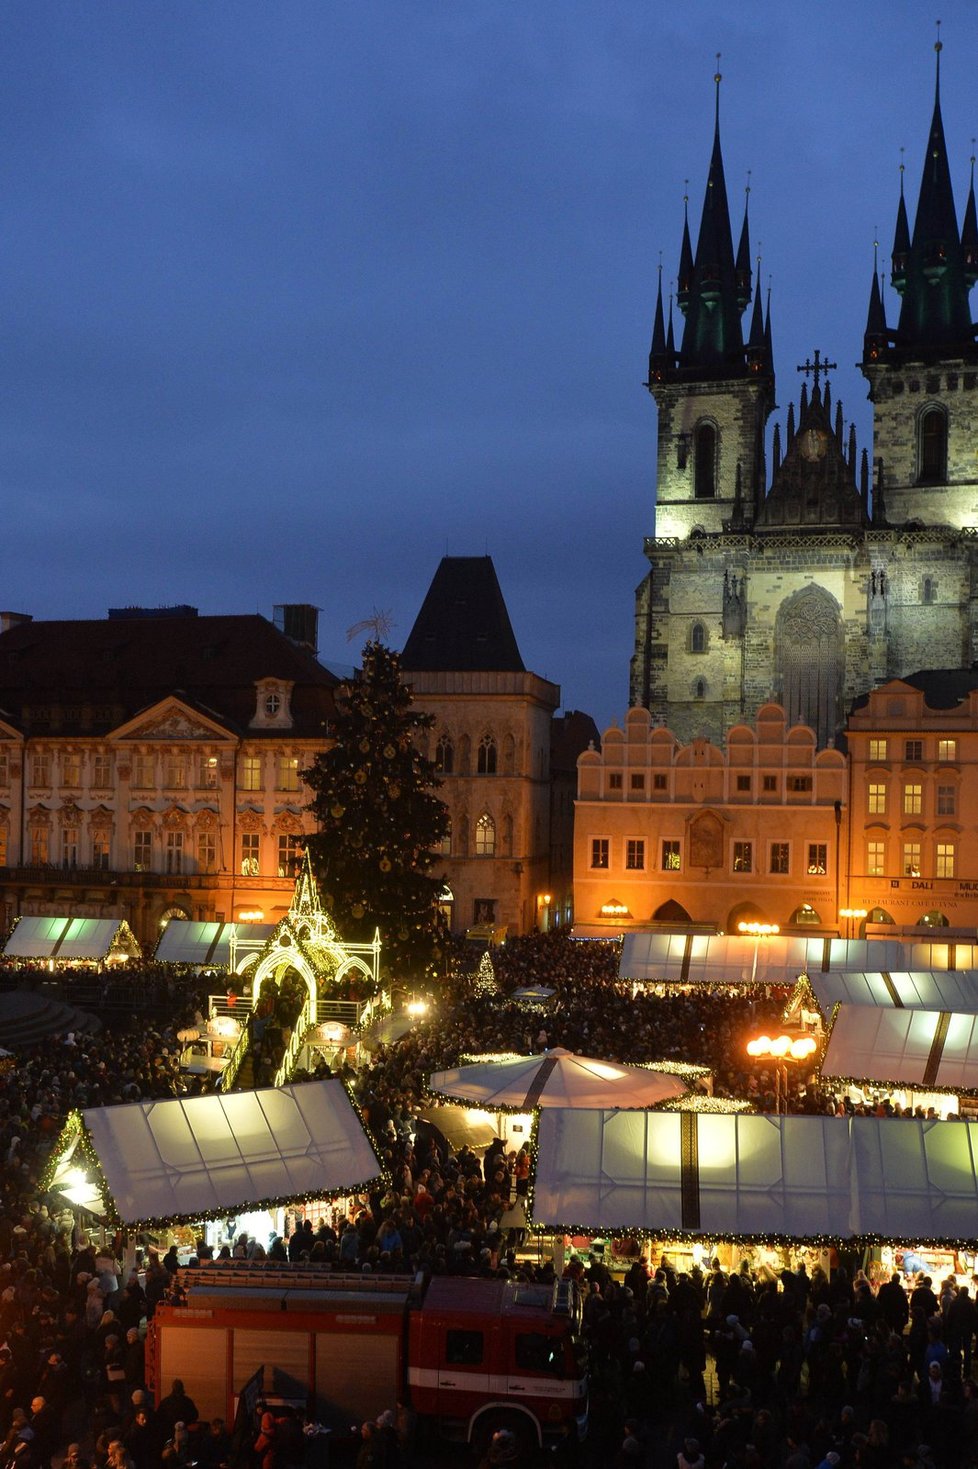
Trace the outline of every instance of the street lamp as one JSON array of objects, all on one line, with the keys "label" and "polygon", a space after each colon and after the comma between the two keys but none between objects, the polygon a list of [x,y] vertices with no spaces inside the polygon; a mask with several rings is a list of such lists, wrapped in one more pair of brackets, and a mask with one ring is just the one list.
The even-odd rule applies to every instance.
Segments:
[{"label": "street lamp", "polygon": [[846,940],[853,939],[852,925],[854,921],[863,921],[868,915],[868,910],[860,908],[855,908],[846,907],[838,909],[838,916],[842,919],[846,920]]},{"label": "street lamp", "polygon": [[787,1033],[783,1032],[777,1036],[762,1035],[748,1042],[745,1050],[752,1059],[763,1061],[774,1070],[776,1107],[778,1113],[787,1113],[789,1065],[806,1062],[817,1051],[818,1041],[812,1036],[803,1032]]}]

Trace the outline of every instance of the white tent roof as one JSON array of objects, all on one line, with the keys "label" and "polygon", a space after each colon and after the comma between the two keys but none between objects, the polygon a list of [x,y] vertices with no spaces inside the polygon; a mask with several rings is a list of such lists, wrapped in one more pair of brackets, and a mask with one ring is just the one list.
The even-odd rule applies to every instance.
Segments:
[{"label": "white tent roof", "polygon": [[106,1180],[115,1215],[125,1226],[151,1220],[197,1220],[264,1203],[281,1203],[358,1188],[380,1176],[380,1164],[341,1080],[334,1078],[274,1088],[89,1109],[81,1115]]},{"label": "white tent roof", "polygon": [[675,984],[711,983],[716,984],[793,984],[802,973],[893,971],[909,969],[934,970],[963,969],[978,961],[971,944],[927,943],[903,944],[898,940],[848,940],[826,937],[722,935],[676,934],[638,930],[625,935],[619,969],[622,979]]},{"label": "white tent roof", "polygon": [[808,978],[822,1014],[827,1018],[836,1004],[880,1006],[913,1009],[944,1010],[963,1013],[978,1013],[978,972],[944,972],[899,970],[875,973],[832,971],[826,974],[814,973]]},{"label": "white tent roof", "polygon": [[956,1014],[935,1010],[883,1008],[878,1006],[842,1005],[834,1023],[821,1069],[822,1077],[842,1077],[919,1087],[932,1087],[970,1091],[978,1090],[978,1014]]},{"label": "white tent roof", "polygon": [[541,1112],[533,1203],[533,1225],[576,1232],[630,1230],[664,1234],[699,1233],[707,1237],[782,1236],[807,1240],[819,1234],[842,1240],[861,1235],[916,1242],[978,1238],[978,1124],[896,1119],[550,1110]]},{"label": "white tent roof", "polygon": [[116,938],[121,935],[126,938],[125,950],[134,955],[139,955],[139,945],[122,919],[70,917],[63,916],[23,916],[18,919],[3,949],[4,957],[75,959],[99,959],[107,956]]},{"label": "white tent roof", "polygon": [[643,1109],[662,1101],[678,1098],[688,1090],[687,1084],[668,1073],[576,1055],[559,1046],[537,1055],[500,1061],[483,1062],[433,1073],[429,1083],[432,1092],[470,1102],[490,1110],[510,1108],[528,1112],[537,1107],[577,1107],[612,1106]]},{"label": "white tent roof", "polygon": [[262,945],[275,932],[275,925],[266,924],[205,922],[171,919],[162,933],[154,956],[157,961],[205,966],[227,967],[230,961],[229,938],[233,931],[239,941],[250,941],[249,948],[259,941]]}]

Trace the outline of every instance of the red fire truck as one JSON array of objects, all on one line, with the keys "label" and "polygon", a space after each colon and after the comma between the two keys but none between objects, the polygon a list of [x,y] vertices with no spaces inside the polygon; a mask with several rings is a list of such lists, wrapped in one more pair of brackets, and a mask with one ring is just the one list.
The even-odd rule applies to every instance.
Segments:
[{"label": "red fire truck", "polygon": [[588,1411],[586,1350],[581,1336],[581,1297],[572,1280],[543,1284],[453,1276],[432,1279],[334,1274],[327,1269],[266,1263],[216,1262],[177,1275],[177,1302],[159,1306],[149,1328],[146,1368],[158,1402],[180,1377],[204,1420],[218,1415],[233,1423],[241,1390],[262,1367],[265,1398],[292,1403],[338,1433],[403,1402],[441,1433],[482,1446],[498,1428],[509,1428],[523,1443],[539,1445],[569,1422],[584,1436]]}]

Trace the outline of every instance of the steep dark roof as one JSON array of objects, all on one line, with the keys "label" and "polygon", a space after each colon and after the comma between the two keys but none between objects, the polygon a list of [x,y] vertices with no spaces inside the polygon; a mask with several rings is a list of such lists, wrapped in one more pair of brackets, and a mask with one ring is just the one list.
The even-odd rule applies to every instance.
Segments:
[{"label": "steep dark roof", "polygon": [[[978,663],[970,668],[957,668],[922,670],[886,682],[897,682],[909,685],[923,693],[927,707],[933,710],[955,710],[978,686]],[[869,694],[864,694],[854,701],[850,710],[850,715],[867,706],[869,700]]]},{"label": "steep dark roof", "polygon": [[595,750],[601,750],[600,733],[592,717],[583,711],[569,710],[554,717],[551,727],[550,762],[553,775],[576,773],[578,756],[592,745]]},{"label": "steep dark roof", "polygon": [[406,671],[525,671],[491,557],[445,557],[441,561],[401,655],[401,667]]},{"label": "steep dark roof", "polygon": [[[15,725],[40,732],[42,724],[35,711],[42,708],[51,712],[43,721],[43,730],[53,734],[102,733],[123,723],[139,712],[173,693],[235,729],[246,730],[256,711],[255,680],[271,677],[292,681],[293,734],[310,737],[322,734],[333,710],[333,691],[340,681],[260,615],[139,617],[98,620],[21,622],[0,634],[0,706]],[[281,736],[281,731],[255,731],[251,733]]]}]

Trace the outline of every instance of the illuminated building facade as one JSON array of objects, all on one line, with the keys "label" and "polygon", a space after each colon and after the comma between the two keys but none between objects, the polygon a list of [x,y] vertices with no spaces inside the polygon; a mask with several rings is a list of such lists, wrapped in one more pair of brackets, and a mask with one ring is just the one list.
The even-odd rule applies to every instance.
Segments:
[{"label": "illuminated building facade", "polygon": [[251,912],[273,923],[288,910],[304,834],[312,829],[302,772],[327,740],[337,679],[315,659],[315,609],[289,606],[277,609],[277,619],[291,636],[261,616],[198,616],[193,608],[125,609],[101,621],[43,622],[4,613],[0,635],[0,906],[5,928],[19,913],[123,917],[146,949],[152,950],[165,917],[232,920]]}]

